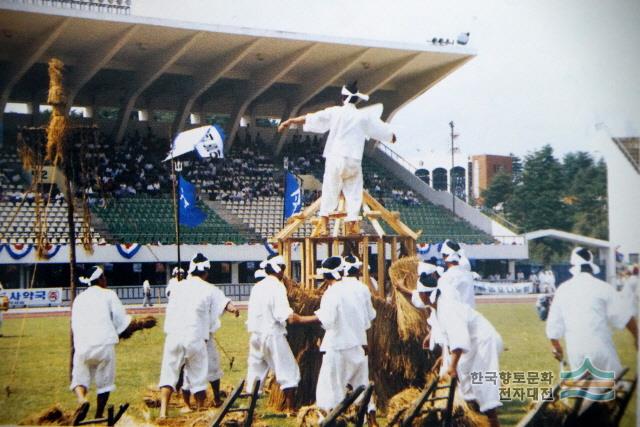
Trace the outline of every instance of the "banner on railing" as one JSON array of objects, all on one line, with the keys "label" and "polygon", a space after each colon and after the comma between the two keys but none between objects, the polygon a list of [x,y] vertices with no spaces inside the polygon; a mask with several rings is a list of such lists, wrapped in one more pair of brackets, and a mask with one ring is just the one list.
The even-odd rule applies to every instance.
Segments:
[{"label": "banner on railing", "polygon": [[30,253],[33,248],[33,244],[27,244],[17,243],[15,244],[7,244],[6,247],[8,253],[13,259],[18,260],[26,256]]},{"label": "banner on railing", "polygon": [[134,257],[142,247],[141,245],[137,243],[130,244],[124,243],[126,244],[116,244],[117,251],[118,251],[121,256],[127,259],[130,259]]},{"label": "banner on railing", "polygon": [[9,304],[10,308],[37,307],[49,307],[62,305],[62,288],[38,288],[34,289],[20,289],[0,291],[0,296],[6,296],[9,300]]},{"label": "banner on railing", "polygon": [[477,281],[474,283],[475,293],[478,294],[529,294],[534,292],[534,287],[532,282],[527,282],[515,283],[511,282],[505,283],[498,283]]}]

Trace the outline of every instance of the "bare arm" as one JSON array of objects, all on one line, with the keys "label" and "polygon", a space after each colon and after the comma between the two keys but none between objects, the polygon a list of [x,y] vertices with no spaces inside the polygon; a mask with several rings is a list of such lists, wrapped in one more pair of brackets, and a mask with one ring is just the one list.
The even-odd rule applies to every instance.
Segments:
[{"label": "bare arm", "polygon": [[239,308],[232,303],[234,302],[229,301],[226,306],[225,309],[227,311],[235,315],[235,317],[238,317],[240,314]]},{"label": "bare arm", "polygon": [[552,346],[552,353],[555,358],[559,361],[562,361],[564,356],[563,351],[562,345],[558,339],[550,339],[550,342]]},{"label": "bare arm", "polygon": [[457,378],[457,366],[460,358],[462,354],[462,349],[455,349],[451,351],[451,359],[449,367],[447,370],[447,374],[451,379]]},{"label": "bare arm", "polygon": [[278,132],[281,132],[289,127],[291,124],[302,125],[306,122],[306,116],[297,116],[299,117],[290,118],[279,124],[278,128]]},{"label": "bare arm", "polygon": [[289,316],[288,321],[289,325],[300,324],[308,324],[319,323],[320,321],[318,317],[319,316],[314,315],[302,316],[295,313],[293,313]]}]

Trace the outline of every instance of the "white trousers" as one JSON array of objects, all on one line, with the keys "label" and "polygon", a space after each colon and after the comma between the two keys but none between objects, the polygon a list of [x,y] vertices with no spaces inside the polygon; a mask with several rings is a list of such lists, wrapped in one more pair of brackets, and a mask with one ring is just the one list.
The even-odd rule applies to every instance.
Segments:
[{"label": "white trousers", "polygon": [[185,383],[188,379],[188,390],[194,393],[206,390],[208,386],[207,378],[208,370],[208,360],[206,344],[205,340],[190,340],[180,336],[167,335],[165,341],[159,385],[159,387],[168,386],[175,390],[181,368],[184,364],[184,373]]},{"label": "white trousers", "polygon": [[[480,411],[483,412],[502,406],[500,398],[499,356],[503,349],[502,340],[498,338],[493,339],[489,338],[479,342],[477,346],[470,351],[461,355],[458,365],[457,370],[459,381],[459,389],[463,398],[468,401],[474,400],[478,403]],[[482,380],[477,384],[472,384],[471,372],[482,373]],[[486,380],[486,376],[488,372],[494,373],[497,378],[495,382]]]},{"label": "white trousers", "polygon": [[[360,345],[352,348],[344,350],[327,350],[323,356],[321,368],[319,374],[316,392],[316,403],[319,408],[328,412],[335,407],[345,398],[349,384],[354,389],[360,386],[368,386],[369,382],[369,378],[368,359]],[[375,405],[372,398],[368,406],[368,412],[375,411]],[[357,402],[364,396],[360,396]]]},{"label": "white trousers", "polygon": [[[223,371],[220,365],[220,358],[219,353],[215,344],[213,338],[212,338],[207,341],[206,345],[207,355],[207,373],[206,380],[209,382],[213,382],[221,379],[223,375]],[[182,389],[189,391],[191,390],[191,383],[189,378],[186,372],[185,372]]]},{"label": "white trousers", "polygon": [[72,378],[70,389],[73,390],[78,386],[82,386],[88,390],[92,381],[96,384],[97,394],[109,392],[115,389],[115,344],[93,346],[87,349],[74,352]]},{"label": "white trousers", "polygon": [[347,214],[346,221],[358,221],[363,198],[363,178],[361,160],[345,157],[331,157],[325,159],[325,170],[323,180],[321,203],[319,214],[321,216],[327,216],[337,209],[340,195],[343,191],[345,198],[345,206]]},{"label": "white trousers", "polygon": [[300,380],[300,370],[285,335],[269,335],[265,336],[253,333],[250,335],[247,375],[245,385],[247,392],[252,391],[255,380],[259,379],[262,385],[269,370],[273,370],[276,380],[282,389],[292,388],[297,387]]}]

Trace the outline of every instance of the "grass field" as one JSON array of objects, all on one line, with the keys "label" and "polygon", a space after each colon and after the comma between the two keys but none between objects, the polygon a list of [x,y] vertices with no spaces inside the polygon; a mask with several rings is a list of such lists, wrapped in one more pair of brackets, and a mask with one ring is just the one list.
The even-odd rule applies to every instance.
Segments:
[{"label": "grass field", "polygon": [[[58,403],[68,409],[75,408],[75,400],[68,388],[69,319],[60,317],[51,318],[5,319],[3,332],[5,336],[0,339],[0,424],[12,424],[20,422],[28,415]],[[501,334],[508,349],[502,355],[500,363],[503,371],[553,371],[557,378],[559,365],[552,357],[544,333],[544,324],[538,320],[532,304],[483,304],[478,307],[495,326]],[[158,327],[153,330],[140,333],[117,346],[117,389],[112,394],[110,403],[132,402],[131,414],[143,417],[142,400],[148,386],[155,387],[158,379],[162,353],[163,338],[162,329]],[[217,340],[229,356],[235,358],[233,369],[229,369],[228,359],[222,353],[222,359],[225,370],[223,385],[236,384],[245,374],[248,337],[244,325],[245,314],[237,319],[227,315],[223,320],[223,326],[217,335]],[[636,356],[630,335],[624,331],[615,334],[616,345],[624,365],[629,366],[635,375],[636,369]],[[526,411],[527,402],[507,402],[500,412],[501,420],[504,426],[514,426]],[[635,396],[623,420],[622,426],[631,427],[635,425]],[[293,420],[283,419],[272,414],[267,414],[263,421],[271,425],[294,425]],[[157,410],[150,410],[153,417],[157,415]]]}]

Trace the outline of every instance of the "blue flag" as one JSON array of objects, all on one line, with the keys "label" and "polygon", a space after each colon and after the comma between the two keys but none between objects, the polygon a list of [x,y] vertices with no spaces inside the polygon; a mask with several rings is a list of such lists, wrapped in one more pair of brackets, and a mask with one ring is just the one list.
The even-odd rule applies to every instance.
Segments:
[{"label": "blue flag", "polygon": [[180,224],[181,224],[191,227],[199,226],[206,218],[206,214],[199,209],[196,204],[196,193],[194,185],[181,177],[179,179],[179,201],[178,199],[179,207],[179,212]]},{"label": "blue flag", "polygon": [[284,210],[284,217],[285,221],[293,215],[301,211],[302,204],[300,183],[295,175],[287,171],[285,181]]}]

